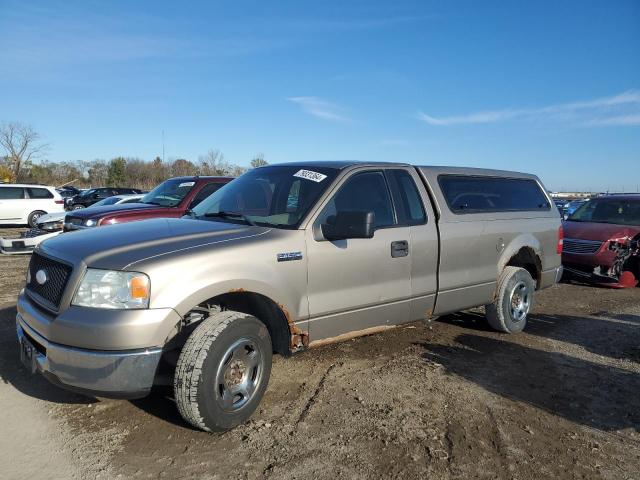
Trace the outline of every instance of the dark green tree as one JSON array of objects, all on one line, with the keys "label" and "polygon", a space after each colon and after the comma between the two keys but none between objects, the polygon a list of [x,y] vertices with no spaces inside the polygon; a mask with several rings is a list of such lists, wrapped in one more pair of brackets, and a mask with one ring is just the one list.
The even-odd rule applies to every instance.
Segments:
[{"label": "dark green tree", "polygon": [[107,175],[107,186],[116,187],[120,187],[125,186],[124,184],[126,180],[126,159],[122,157],[118,157],[111,160],[109,164]]}]

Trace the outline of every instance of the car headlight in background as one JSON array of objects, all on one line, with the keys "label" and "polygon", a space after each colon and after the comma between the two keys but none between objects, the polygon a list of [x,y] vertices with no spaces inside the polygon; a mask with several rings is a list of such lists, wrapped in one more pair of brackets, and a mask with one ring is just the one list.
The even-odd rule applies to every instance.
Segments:
[{"label": "car headlight in background", "polygon": [[55,231],[62,230],[64,225],[63,219],[58,221],[55,221],[42,223],[38,224],[38,228],[42,230],[54,232]]},{"label": "car headlight in background", "polygon": [[89,219],[84,222],[84,224],[85,226],[90,227],[95,226],[97,222],[93,219]]},{"label": "car headlight in background", "polygon": [[72,305],[109,309],[139,309],[148,308],[150,293],[150,282],[148,276],[143,273],[94,269],[88,268],[72,301]]}]

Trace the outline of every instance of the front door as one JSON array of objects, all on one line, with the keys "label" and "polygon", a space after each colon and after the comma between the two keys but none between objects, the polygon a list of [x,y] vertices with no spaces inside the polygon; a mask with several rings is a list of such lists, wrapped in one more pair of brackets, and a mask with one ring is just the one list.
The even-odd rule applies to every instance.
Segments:
[{"label": "front door", "polygon": [[20,187],[4,186],[0,188],[0,223],[3,221],[15,221],[21,219],[25,213],[24,211],[26,206],[25,201],[24,188]]},{"label": "front door", "polygon": [[[310,316],[309,333],[312,341],[338,336],[349,332],[396,324],[407,319],[409,315],[411,288],[411,260],[410,227],[398,225],[387,182],[383,170],[367,170],[355,172],[342,181],[307,231],[308,293]],[[326,223],[339,211],[374,211],[375,231],[373,237],[328,241],[318,234],[321,224]]]}]

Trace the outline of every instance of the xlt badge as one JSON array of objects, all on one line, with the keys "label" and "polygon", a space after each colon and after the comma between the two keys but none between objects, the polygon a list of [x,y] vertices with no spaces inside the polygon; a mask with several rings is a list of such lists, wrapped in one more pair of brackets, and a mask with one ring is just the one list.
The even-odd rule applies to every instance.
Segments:
[{"label": "xlt badge", "polygon": [[277,261],[280,262],[292,261],[297,260],[301,260],[303,257],[302,252],[298,251],[299,252],[292,252],[278,253],[277,256]]}]

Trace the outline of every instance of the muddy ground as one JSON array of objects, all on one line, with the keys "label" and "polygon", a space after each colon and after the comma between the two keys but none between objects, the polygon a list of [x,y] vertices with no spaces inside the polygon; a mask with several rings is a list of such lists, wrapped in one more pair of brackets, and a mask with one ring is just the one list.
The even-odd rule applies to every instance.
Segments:
[{"label": "muddy ground", "polygon": [[209,434],[193,430],[181,420],[168,393],[160,390],[148,398],[134,402],[84,398],[49,385],[42,377],[29,375],[19,364],[14,331],[15,297],[23,283],[28,257],[0,257],[0,477],[9,479],[72,478],[221,478],[327,478],[538,479],[542,478],[639,479],[640,471],[640,289],[610,290],[566,283],[540,293],[526,332],[513,337],[489,331],[479,311],[467,312],[301,353],[288,359],[276,358],[269,388],[261,406],[249,423],[225,434]]}]

